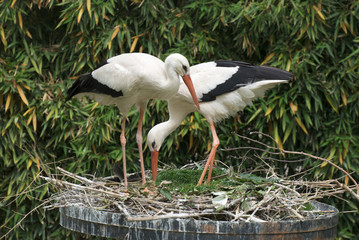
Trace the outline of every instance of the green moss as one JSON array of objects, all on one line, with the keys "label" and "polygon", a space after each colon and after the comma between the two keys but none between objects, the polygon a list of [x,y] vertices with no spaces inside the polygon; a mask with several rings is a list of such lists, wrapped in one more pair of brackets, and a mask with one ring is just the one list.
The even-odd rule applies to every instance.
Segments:
[{"label": "green moss", "polygon": [[[175,191],[186,194],[199,194],[213,191],[224,186],[228,185],[229,178],[225,174],[225,170],[221,169],[213,169],[212,176],[211,184],[209,185],[206,184],[205,181],[207,178],[205,178],[201,186],[197,186],[198,181],[200,178],[203,170],[174,169],[170,170],[167,170],[159,172],[157,180],[157,184],[161,184],[161,182],[166,181],[172,182],[165,185],[167,190],[171,191]],[[224,176],[216,179],[217,176]]]}]

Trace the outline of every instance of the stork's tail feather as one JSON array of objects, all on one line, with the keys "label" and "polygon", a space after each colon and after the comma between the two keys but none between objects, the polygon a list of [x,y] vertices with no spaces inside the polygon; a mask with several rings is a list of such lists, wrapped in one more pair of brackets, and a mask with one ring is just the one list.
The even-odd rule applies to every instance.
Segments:
[{"label": "stork's tail feather", "polygon": [[71,87],[72,88],[68,89],[67,94],[65,101],[67,101],[71,99],[74,96],[82,92],[83,92],[82,89],[85,84],[86,86],[86,82],[88,82],[92,77],[90,72],[79,77]]},{"label": "stork's tail feather", "polygon": [[278,68],[267,66],[256,66],[256,74],[255,79],[276,80],[286,80],[288,81],[292,79],[293,75],[293,74],[289,72]]}]

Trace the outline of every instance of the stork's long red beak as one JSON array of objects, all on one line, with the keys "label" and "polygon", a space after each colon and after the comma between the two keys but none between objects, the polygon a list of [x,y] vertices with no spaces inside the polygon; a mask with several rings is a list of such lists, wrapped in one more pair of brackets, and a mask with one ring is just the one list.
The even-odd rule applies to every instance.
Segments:
[{"label": "stork's long red beak", "polygon": [[189,90],[192,97],[199,111],[200,109],[200,108],[196,93],[190,76],[189,74],[186,74],[183,76],[182,77],[186,85]]},{"label": "stork's long red beak", "polygon": [[156,183],[157,175],[158,161],[158,157],[159,153],[155,148],[155,150],[151,152],[151,157],[152,173],[152,178],[154,182],[155,183]]}]

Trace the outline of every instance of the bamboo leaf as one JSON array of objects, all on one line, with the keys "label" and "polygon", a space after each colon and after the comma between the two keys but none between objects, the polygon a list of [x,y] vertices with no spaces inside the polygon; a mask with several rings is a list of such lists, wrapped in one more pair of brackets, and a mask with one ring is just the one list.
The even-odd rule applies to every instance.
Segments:
[{"label": "bamboo leaf", "polygon": [[325,92],[324,94],[327,100],[336,113],[339,113],[338,108],[336,107],[334,102],[330,95]]},{"label": "bamboo leaf", "polygon": [[293,129],[295,125],[295,121],[293,120],[292,120],[285,132],[283,140],[283,142],[284,144],[292,132]]},{"label": "bamboo leaf", "polygon": [[30,158],[27,162],[27,166],[26,168],[28,171],[31,166],[33,162]]},{"label": "bamboo leaf", "polygon": [[40,170],[40,162],[39,158],[36,157],[35,160],[38,170]]},{"label": "bamboo leaf", "polygon": [[[331,147],[329,156],[326,158],[329,162],[334,156],[336,152],[336,148],[335,147]],[[326,166],[327,164],[328,166],[328,162],[324,161],[321,165],[322,168]]]},{"label": "bamboo leaf", "polygon": [[306,134],[307,136],[308,134],[308,132],[301,120],[297,117],[295,117],[295,119],[297,123]]},{"label": "bamboo leaf", "polygon": [[23,115],[24,116],[25,116],[29,113],[33,111],[35,107],[32,107],[28,109]]},{"label": "bamboo leaf", "polygon": [[23,29],[23,23],[22,16],[20,11],[18,11],[18,16],[20,28]]},{"label": "bamboo leaf", "polygon": [[295,105],[291,100],[290,103],[290,107],[292,111],[293,115],[295,115],[298,109],[297,105]]},{"label": "bamboo leaf", "polygon": [[324,166],[328,165],[328,162],[324,161],[321,165],[321,168],[326,167]]},{"label": "bamboo leaf", "polygon": [[77,22],[78,24],[81,20],[83,13],[83,9],[82,7],[79,11],[77,18]]},{"label": "bamboo leaf", "polygon": [[92,149],[95,154],[97,154],[97,152],[96,148],[94,144],[92,144]]},{"label": "bamboo leaf", "polygon": [[134,51],[138,41],[139,37],[135,37],[130,49],[130,53],[132,53]]},{"label": "bamboo leaf", "polygon": [[325,18],[321,11],[318,7],[314,6],[313,7],[314,9],[322,20],[325,20]]},{"label": "bamboo leaf", "polygon": [[258,108],[258,109],[252,116],[248,121],[248,123],[249,123],[255,119],[258,114],[262,111],[262,108]]},{"label": "bamboo leaf", "polygon": [[18,84],[16,84],[17,89],[20,96],[23,102],[27,105],[29,105],[28,101],[20,85]]},{"label": "bamboo leaf", "polygon": [[120,29],[119,26],[116,26],[114,29],[113,33],[112,33],[110,41],[111,41],[115,38],[118,33]]},{"label": "bamboo leaf", "polygon": [[92,124],[88,126],[87,133],[88,135],[90,133],[93,125]]},{"label": "bamboo leaf", "polygon": [[1,38],[2,43],[3,43],[5,51],[7,48],[7,42],[3,26],[1,24],[0,30]]},{"label": "bamboo leaf", "polygon": [[341,95],[342,97],[342,99],[344,106],[347,106],[347,98],[345,93],[343,91]]},{"label": "bamboo leaf", "polygon": [[346,174],[344,180],[344,184],[348,186],[349,184],[349,178]]},{"label": "bamboo leaf", "polygon": [[286,68],[286,71],[290,71],[291,65],[291,60],[288,60]]},{"label": "bamboo leaf", "polygon": [[14,8],[14,6],[17,0],[13,0],[10,6],[12,8]]},{"label": "bamboo leaf", "polygon": [[271,107],[268,107],[266,112],[265,115],[266,116],[270,114],[274,109],[274,108],[270,106]]},{"label": "bamboo leaf", "polygon": [[270,54],[269,54],[261,64],[262,65],[266,64],[269,60],[275,56],[275,55],[276,54],[272,53]]},{"label": "bamboo leaf", "polygon": [[32,39],[32,37],[31,33],[27,30],[25,30],[26,35],[31,39]]},{"label": "bamboo leaf", "polygon": [[29,90],[31,90],[31,88],[27,85],[23,83],[20,84],[25,88]]},{"label": "bamboo leaf", "polygon": [[190,134],[189,147],[189,149],[192,149],[193,143],[193,131],[191,131]]},{"label": "bamboo leaf", "polygon": [[[278,128],[277,124],[273,124],[274,130],[274,140],[275,140],[277,144],[280,149],[283,149],[283,145],[278,132]],[[285,154],[283,153],[282,153],[283,155]]]},{"label": "bamboo leaf", "polygon": [[30,58],[30,60],[35,70],[38,74],[41,74],[41,72],[36,62],[33,58]]},{"label": "bamboo leaf", "polygon": [[90,18],[91,16],[91,0],[87,0],[86,7],[87,5],[87,10],[89,14]]},{"label": "bamboo leaf", "polygon": [[55,109],[52,109],[46,118],[46,122],[49,121],[49,120],[54,113],[55,111]]},{"label": "bamboo leaf", "polygon": [[37,121],[36,112],[34,111],[32,115],[32,120],[34,132],[36,132],[37,128]]},{"label": "bamboo leaf", "polygon": [[110,50],[112,46],[112,40],[115,38],[119,31],[119,26],[116,26],[111,36],[111,38],[108,44],[108,49]]},{"label": "bamboo leaf", "polygon": [[5,111],[6,113],[9,108],[12,98],[12,94],[10,92],[7,96],[6,102],[5,105]]},{"label": "bamboo leaf", "polygon": [[343,158],[342,154],[339,154],[339,159],[340,165],[343,165]]},{"label": "bamboo leaf", "polygon": [[29,125],[33,118],[31,114],[28,118],[28,119],[26,123],[28,125]]}]

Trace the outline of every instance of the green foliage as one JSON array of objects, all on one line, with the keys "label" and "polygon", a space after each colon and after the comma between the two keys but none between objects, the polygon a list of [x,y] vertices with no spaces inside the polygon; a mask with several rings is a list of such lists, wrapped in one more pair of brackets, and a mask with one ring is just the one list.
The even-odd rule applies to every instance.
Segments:
[{"label": "green foliage", "polygon": [[[150,53],[163,59],[172,52],[179,52],[187,56],[192,64],[219,59],[230,59],[247,61],[257,64],[266,64],[291,71],[295,77],[292,83],[271,90],[264,99],[260,99],[233,118],[225,120],[216,126],[221,143],[220,148],[233,147],[246,144],[231,132],[245,135],[254,130],[270,133],[279,145],[288,150],[304,151],[327,158],[352,173],[355,179],[359,179],[359,86],[359,51],[357,47],[359,42],[359,4],[355,0],[341,1],[293,1],[276,0],[242,1],[215,0],[211,1],[189,1],[89,0],[73,1],[69,0],[27,1],[8,0],[0,2],[0,167],[3,171],[0,175],[0,221],[2,235],[18,222],[22,217],[56,190],[39,179],[39,175],[56,174],[56,166],[60,166],[72,172],[85,174],[89,172],[104,175],[111,175],[113,163],[122,159],[119,137],[120,114],[114,106],[99,106],[85,98],[64,103],[64,91],[72,84],[75,77],[91,70],[104,59],[124,52],[139,51]],[[189,115],[177,130],[168,137],[162,148],[160,159],[163,163],[184,164],[188,159],[198,160],[206,157],[211,147],[210,131],[207,123],[199,113]],[[39,209],[9,235],[9,239],[52,239],[69,238],[76,239],[76,235],[58,227],[58,212]],[[137,147],[135,139],[138,112],[134,108],[130,113],[126,131],[129,172],[139,170]],[[154,125],[169,118],[165,102],[150,102],[145,117],[144,135]],[[339,232],[342,238],[358,235],[358,213],[342,214]],[[324,164],[312,172],[312,178],[326,179],[343,176],[330,165]],[[218,151],[217,158],[235,166],[240,164],[234,156],[246,153]],[[341,211],[356,210],[355,203],[331,200]],[[146,168],[149,168],[149,153],[145,147]],[[308,168],[315,163],[305,162],[304,166]],[[294,172],[296,164],[290,164]],[[245,163],[241,167],[251,167]]]},{"label": "green foliage", "polygon": [[[165,189],[171,192],[178,192],[182,194],[186,194],[191,193],[198,194],[207,193],[217,189],[221,186],[225,186],[229,184],[227,178],[217,181],[210,185],[204,184],[197,186],[198,180],[200,179],[203,169],[192,170],[188,169],[169,169],[171,170],[166,170],[158,172],[158,176],[157,183],[160,184],[163,180],[171,183],[167,185]],[[214,168],[212,173],[213,179],[217,176],[224,175],[225,171],[222,169]]]}]

